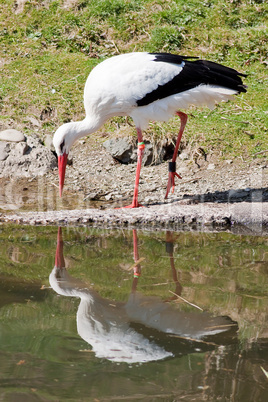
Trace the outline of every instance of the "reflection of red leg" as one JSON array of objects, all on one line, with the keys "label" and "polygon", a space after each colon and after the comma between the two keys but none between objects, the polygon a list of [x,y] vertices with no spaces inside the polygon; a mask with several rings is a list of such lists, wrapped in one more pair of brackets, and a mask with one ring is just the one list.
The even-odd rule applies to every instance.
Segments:
[{"label": "reflection of red leg", "polygon": [[139,260],[138,245],[138,241],[137,232],[134,228],[133,231],[133,248],[134,260],[135,262]]},{"label": "reflection of red leg", "polygon": [[173,296],[164,301],[168,302],[173,300],[177,300],[177,295],[180,296],[182,291],[182,287],[178,280],[177,273],[175,266],[173,252],[173,244],[174,242],[173,237],[173,233],[169,231],[167,231],[166,236],[166,250],[169,255],[171,268],[173,280],[175,284],[176,287],[175,290],[176,295]]},{"label": "reflection of red leg", "polygon": [[[178,280],[177,273],[175,267],[173,253],[169,255],[170,257],[170,263],[172,271],[173,280],[175,284],[175,293],[180,296],[182,291],[182,286]],[[171,299],[176,299],[176,296],[173,298]]]},{"label": "reflection of red leg", "polygon": [[135,183],[133,199],[132,204],[128,206],[124,207],[125,208],[134,208],[141,207],[142,205],[138,203],[138,191],[140,175],[142,160],[142,158],[145,146],[143,141],[141,129],[137,128],[138,141],[138,145],[137,156],[138,156],[136,174]]},{"label": "reflection of red leg", "polygon": [[176,172],[176,160],[183,132],[185,128],[187,121],[187,116],[185,113],[181,112],[176,112],[176,114],[180,117],[181,123],[181,124],[175,148],[173,155],[172,162],[169,163],[169,175],[167,189],[165,197],[166,198],[167,198],[171,188],[172,193],[174,192],[175,184],[175,176],[179,177],[177,178],[182,178]]},{"label": "reflection of red leg", "polygon": [[[132,285],[132,292],[135,292],[137,287],[138,281],[139,278],[141,273],[141,269],[140,264],[138,264],[134,266],[134,277]],[[136,263],[139,259],[138,246],[138,241],[137,232],[134,228],[133,233],[133,248],[134,260]]]}]

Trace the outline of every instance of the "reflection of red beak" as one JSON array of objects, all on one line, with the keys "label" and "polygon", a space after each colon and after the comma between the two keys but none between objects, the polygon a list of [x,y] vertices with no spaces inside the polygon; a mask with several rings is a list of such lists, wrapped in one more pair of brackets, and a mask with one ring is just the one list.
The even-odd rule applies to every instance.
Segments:
[{"label": "reflection of red beak", "polygon": [[67,162],[68,155],[65,153],[62,154],[64,155],[59,155],[58,158],[59,179],[59,191],[60,197],[62,196],[62,192],[64,184],[65,174]]},{"label": "reflection of red beak", "polygon": [[55,266],[58,268],[64,268],[65,266],[65,262],[63,254],[63,243],[61,227],[58,228],[57,243],[57,247],[55,257]]}]

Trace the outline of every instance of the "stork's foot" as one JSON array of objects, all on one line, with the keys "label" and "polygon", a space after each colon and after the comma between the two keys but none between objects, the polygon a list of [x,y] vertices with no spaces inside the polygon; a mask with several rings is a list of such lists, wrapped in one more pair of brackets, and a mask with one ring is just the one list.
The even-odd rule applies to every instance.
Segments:
[{"label": "stork's foot", "polygon": [[115,208],[116,209],[121,209],[126,208],[131,209],[129,208],[134,208],[145,207],[141,204],[139,204],[137,200],[133,200],[132,203],[132,204],[126,206]]},{"label": "stork's foot", "polygon": [[127,206],[121,207],[124,208],[132,208],[145,207],[143,205],[138,203],[139,202],[132,202],[132,204]]},{"label": "stork's foot", "polygon": [[170,171],[169,170],[169,175],[167,189],[165,197],[166,200],[171,189],[172,194],[173,192],[174,194],[175,182],[175,176],[176,176],[181,179],[183,178],[176,172]]}]

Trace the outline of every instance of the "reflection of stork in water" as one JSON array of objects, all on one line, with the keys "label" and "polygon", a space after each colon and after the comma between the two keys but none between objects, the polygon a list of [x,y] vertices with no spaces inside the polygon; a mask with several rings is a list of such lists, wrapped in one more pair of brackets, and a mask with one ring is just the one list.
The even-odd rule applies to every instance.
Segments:
[{"label": "reflection of stork in water", "polygon": [[[90,288],[83,282],[69,275],[65,267],[61,229],[59,227],[55,264],[49,278],[52,288],[60,295],[77,297],[81,299],[77,314],[77,327],[79,335],[90,344],[97,357],[104,358],[117,362],[125,362],[129,363],[154,361],[173,356],[180,349],[179,354],[195,351],[197,341],[199,350],[207,350],[216,345],[211,343],[200,341],[205,337],[231,330],[236,325],[227,317],[214,317],[208,313],[185,312],[179,311],[173,306],[156,297],[145,296],[136,291],[141,269],[139,262],[138,245],[136,231],[133,231],[134,255],[135,264],[133,269],[134,275],[131,294],[127,303],[117,302],[102,298],[97,292]],[[180,286],[177,280],[176,287],[177,292]],[[174,350],[174,339],[178,343]],[[187,346],[185,339],[189,340]]]}]

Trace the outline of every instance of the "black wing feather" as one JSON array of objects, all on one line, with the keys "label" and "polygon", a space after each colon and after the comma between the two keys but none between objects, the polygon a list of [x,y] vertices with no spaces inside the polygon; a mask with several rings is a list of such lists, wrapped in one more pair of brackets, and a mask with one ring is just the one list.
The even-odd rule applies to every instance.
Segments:
[{"label": "black wing feather", "polygon": [[155,57],[154,62],[163,62],[175,64],[181,64],[183,61],[185,64],[181,72],[170,81],[163,85],[160,85],[154,90],[141,99],[137,101],[137,106],[145,106],[157,100],[179,93],[183,92],[201,85],[215,85],[220,86],[237,91],[238,93],[247,91],[245,86],[242,81],[241,77],[247,76],[233,69],[217,63],[204,60],[198,60],[190,61],[189,59],[197,57],[182,56],[166,53],[154,53]]}]

